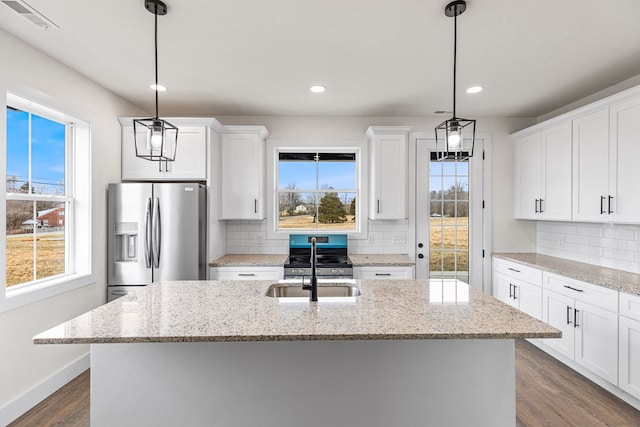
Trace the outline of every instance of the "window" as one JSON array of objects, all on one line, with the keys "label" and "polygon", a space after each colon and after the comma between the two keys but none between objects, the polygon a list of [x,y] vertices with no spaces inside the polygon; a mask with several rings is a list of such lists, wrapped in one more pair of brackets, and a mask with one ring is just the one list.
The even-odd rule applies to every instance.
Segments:
[{"label": "window", "polygon": [[89,124],[65,114],[21,97],[7,93],[6,114],[6,134],[4,140],[6,180],[5,206],[4,249],[5,279],[6,287],[5,298],[0,298],[0,308],[11,298],[54,285],[61,285],[56,292],[44,292],[44,297],[76,287],[79,277],[90,275],[90,153]]},{"label": "window", "polygon": [[335,231],[356,231],[360,229],[357,206],[359,201],[358,176],[358,166],[355,152],[283,151],[278,153],[277,184],[277,221],[276,230],[281,231],[310,230]]}]

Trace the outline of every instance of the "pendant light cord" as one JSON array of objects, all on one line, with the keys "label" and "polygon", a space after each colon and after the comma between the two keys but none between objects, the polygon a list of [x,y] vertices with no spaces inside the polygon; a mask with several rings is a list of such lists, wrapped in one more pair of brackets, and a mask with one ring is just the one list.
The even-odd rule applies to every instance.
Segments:
[{"label": "pendant light cord", "polygon": [[454,13],[454,50],[453,73],[453,117],[456,118],[456,69],[457,47],[457,14],[458,16],[457,10]]},{"label": "pendant light cord", "polygon": [[158,25],[157,26],[158,16],[158,6],[156,3],[154,11],[155,20],[154,18],[154,33],[155,55],[155,112],[156,110],[155,118],[158,119],[158,77],[158,33],[157,29]]}]

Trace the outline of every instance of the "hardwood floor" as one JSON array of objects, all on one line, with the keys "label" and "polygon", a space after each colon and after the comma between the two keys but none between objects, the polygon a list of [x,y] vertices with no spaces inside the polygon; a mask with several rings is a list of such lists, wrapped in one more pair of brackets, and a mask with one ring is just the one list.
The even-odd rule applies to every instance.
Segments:
[{"label": "hardwood floor", "polygon": [[[516,340],[516,409],[517,415],[516,426],[522,427],[550,426],[554,427],[571,426],[640,426],[640,412],[524,340]],[[10,427],[44,426],[89,427],[89,371],[87,370],[65,386],[10,425]]]}]

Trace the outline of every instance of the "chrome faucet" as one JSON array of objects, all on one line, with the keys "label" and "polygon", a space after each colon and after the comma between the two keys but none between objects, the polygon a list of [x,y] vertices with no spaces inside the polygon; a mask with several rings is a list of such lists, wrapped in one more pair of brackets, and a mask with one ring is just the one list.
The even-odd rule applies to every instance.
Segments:
[{"label": "chrome faucet", "polygon": [[309,285],[305,285],[303,278],[302,290],[310,290],[310,301],[318,301],[317,288],[317,282],[316,265],[317,261],[316,238],[312,236],[311,241],[311,277]]}]

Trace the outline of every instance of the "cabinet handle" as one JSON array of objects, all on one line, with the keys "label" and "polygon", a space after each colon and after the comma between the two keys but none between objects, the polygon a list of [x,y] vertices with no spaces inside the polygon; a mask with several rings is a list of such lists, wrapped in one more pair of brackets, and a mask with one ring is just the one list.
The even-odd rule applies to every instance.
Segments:
[{"label": "cabinet handle", "polygon": [[604,208],[604,204],[605,196],[601,196],[600,199],[600,214],[604,214],[605,213]]},{"label": "cabinet handle", "polygon": [[608,198],[608,214],[610,214],[614,213],[611,209],[611,201],[613,198],[613,196],[609,195]]},{"label": "cabinet handle", "polygon": [[513,288],[513,299],[515,300],[519,299],[517,297],[516,289],[517,291],[517,287],[514,283]]},{"label": "cabinet handle", "polygon": [[509,267],[508,266],[508,270],[513,271],[519,273],[522,271]]},{"label": "cabinet handle", "polygon": [[535,199],[535,213],[539,213],[538,204],[538,200],[540,199]]},{"label": "cabinet handle", "polygon": [[571,307],[567,306],[566,309],[567,307],[566,315],[566,319],[567,325],[571,324],[570,315]]},{"label": "cabinet handle", "polygon": [[256,275],[253,273],[239,273],[238,276],[245,277],[252,277]]},{"label": "cabinet handle", "polygon": [[543,213],[544,211],[543,212],[543,207],[542,202],[543,204],[543,199],[539,199],[539,213]]},{"label": "cabinet handle", "polygon": [[567,285],[564,285],[565,288],[575,291],[580,292],[584,292],[584,290],[575,288]]},{"label": "cabinet handle", "polygon": [[578,320],[577,322],[578,317],[577,316],[580,311],[574,308],[574,328],[575,328],[579,327]]},{"label": "cabinet handle", "polygon": [[257,213],[257,199],[254,199],[254,213]]},{"label": "cabinet handle", "polygon": [[377,213],[380,213],[380,201],[378,198],[377,203]]},{"label": "cabinet handle", "polygon": [[514,285],[510,283],[509,282],[510,287],[510,291],[509,298],[512,298],[513,296],[513,292],[512,290]]}]

